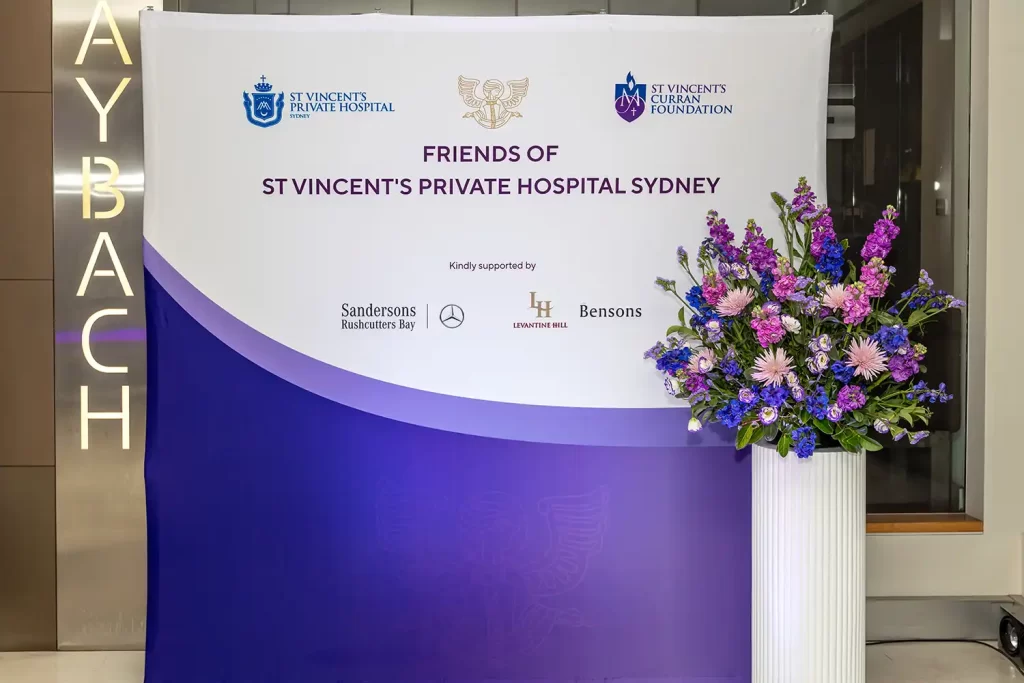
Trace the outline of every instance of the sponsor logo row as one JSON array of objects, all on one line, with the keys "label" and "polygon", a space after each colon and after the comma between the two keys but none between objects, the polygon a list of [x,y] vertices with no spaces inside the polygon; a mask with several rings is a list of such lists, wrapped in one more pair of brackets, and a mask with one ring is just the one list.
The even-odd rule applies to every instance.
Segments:
[{"label": "sponsor logo row", "polygon": [[[389,330],[414,331],[418,329],[429,329],[432,324],[451,330],[460,329],[467,320],[467,312],[460,304],[452,303],[444,304],[433,314],[429,306],[405,305],[386,306],[373,304],[359,305],[344,303],[341,307],[341,329],[362,331]],[[522,315],[510,314],[509,323],[513,329],[532,330],[562,330],[570,328],[570,321],[588,321],[596,319],[637,319],[642,317],[642,308],[625,306],[599,307],[583,303],[570,307],[568,316],[555,307],[551,299],[545,299],[532,290],[529,294],[529,305],[523,307]]]},{"label": "sponsor logo row", "polygon": [[[248,122],[260,128],[276,126],[284,120],[308,120],[314,117],[357,114],[384,115],[396,112],[395,102],[388,97],[364,90],[333,90],[276,91],[264,75],[252,87],[253,92],[243,90],[243,104]],[[704,82],[641,83],[629,72],[623,82],[611,84],[608,91],[610,105],[623,121],[632,123],[644,116],[720,116],[733,114],[734,106],[728,85],[724,83]],[[458,100],[464,105],[457,115],[486,129],[498,130],[525,116],[531,79],[525,78],[504,81],[492,78],[483,80],[460,75],[457,79],[457,89],[452,89],[453,117]]]}]

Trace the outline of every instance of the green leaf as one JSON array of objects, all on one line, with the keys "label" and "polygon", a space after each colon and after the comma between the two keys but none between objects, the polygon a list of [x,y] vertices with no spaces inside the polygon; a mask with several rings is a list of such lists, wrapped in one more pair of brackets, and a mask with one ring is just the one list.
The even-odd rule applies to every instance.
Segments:
[{"label": "green leaf", "polygon": [[670,336],[674,334],[680,334],[684,332],[687,328],[677,325],[675,325],[668,328],[665,336]]},{"label": "green leaf", "polygon": [[750,438],[755,427],[751,424],[742,427],[737,433],[735,444],[736,449],[740,450],[746,447],[750,442]]},{"label": "green leaf", "polygon": [[785,457],[788,455],[792,444],[792,438],[790,433],[785,433],[780,439],[778,445],[778,452],[780,456]]},{"label": "green leaf", "polygon": [[681,323],[686,323],[686,319],[687,309],[684,307],[680,307],[678,314],[678,318]]},{"label": "green leaf", "polygon": [[855,410],[852,414],[855,420],[859,423],[865,423],[866,417],[863,412],[859,410]]},{"label": "green leaf", "polygon": [[832,424],[826,420],[814,418],[813,421],[818,430],[827,435],[832,435],[834,432]]},{"label": "green leaf", "polygon": [[859,452],[861,447],[860,444],[861,435],[848,429],[844,429],[840,433],[836,435],[836,439],[845,450],[852,453]]},{"label": "green leaf", "polygon": [[895,325],[900,323],[900,319],[897,317],[884,311],[875,311],[873,317],[884,325]]},{"label": "green leaf", "polygon": [[908,327],[912,327],[917,325],[921,323],[924,318],[928,315],[928,309],[923,308],[919,308],[911,313],[907,325]]},{"label": "green leaf", "polygon": [[764,428],[758,424],[754,429],[752,434],[750,438],[750,443],[754,444],[761,442],[764,438]]},{"label": "green leaf", "polygon": [[879,451],[883,448],[881,444],[872,438],[865,435],[862,435],[860,438],[861,445],[865,450],[874,452],[875,451]]}]

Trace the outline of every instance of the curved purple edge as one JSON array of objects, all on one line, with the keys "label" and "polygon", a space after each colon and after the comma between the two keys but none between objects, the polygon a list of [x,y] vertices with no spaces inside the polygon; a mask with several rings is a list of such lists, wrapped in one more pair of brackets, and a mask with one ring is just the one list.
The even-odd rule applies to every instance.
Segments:
[{"label": "curved purple edge", "polygon": [[171,266],[148,242],[143,242],[144,267],[179,305],[201,325],[229,347],[253,363],[301,388],[338,403],[372,414],[407,423],[451,432],[509,440],[582,446],[679,447],[729,446],[733,443],[732,435],[722,428],[709,428],[693,435],[686,430],[690,410],[683,408],[595,408],[544,406],[498,402],[447,395],[405,387],[353,373],[307,356],[268,337],[235,318],[204,295]]}]

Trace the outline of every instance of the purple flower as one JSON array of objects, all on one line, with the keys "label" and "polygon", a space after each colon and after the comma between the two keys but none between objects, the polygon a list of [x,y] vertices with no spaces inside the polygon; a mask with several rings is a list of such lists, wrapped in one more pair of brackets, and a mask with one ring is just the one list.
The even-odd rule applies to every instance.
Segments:
[{"label": "purple flower", "polygon": [[722,326],[720,320],[716,319],[710,319],[705,323],[704,328],[707,340],[712,343],[720,341],[723,335]]},{"label": "purple flower", "polygon": [[929,432],[925,431],[920,431],[918,432],[914,432],[909,434],[909,439],[911,444],[916,444],[929,436]]},{"label": "purple flower", "polygon": [[798,402],[802,402],[806,397],[806,393],[802,386],[801,387],[799,384],[791,386],[790,388],[793,399]]},{"label": "purple flower", "polygon": [[660,341],[659,341],[644,353],[644,359],[655,359],[659,357],[668,350],[666,346]]},{"label": "purple flower", "polygon": [[840,389],[837,398],[837,404],[843,412],[851,412],[864,406],[866,402],[866,397],[861,387],[854,385],[846,385]]},{"label": "purple flower", "polygon": [[747,263],[753,270],[759,274],[772,270],[776,263],[777,257],[773,249],[767,246],[767,241],[763,234],[762,229],[751,219],[747,224],[742,248],[747,252]]},{"label": "purple flower", "polygon": [[822,212],[815,220],[812,226],[812,240],[810,248],[811,255],[816,259],[820,258],[828,245],[836,242],[836,235],[834,231],[833,222],[830,213],[830,209],[825,208]]},{"label": "purple flower", "polygon": [[838,422],[842,419],[843,411],[839,406],[840,405],[834,403],[829,406],[826,412],[826,416],[829,421],[834,422]]},{"label": "purple flower", "polygon": [[713,274],[703,276],[702,289],[702,294],[710,306],[716,306],[728,291],[728,287],[723,279]]},{"label": "purple flower", "polygon": [[759,419],[763,425],[769,425],[775,422],[778,417],[778,411],[775,407],[767,406],[761,409],[759,413]]},{"label": "purple flower", "polygon": [[738,279],[747,279],[750,277],[750,273],[748,267],[741,263],[733,263],[731,266],[731,271],[733,276]]},{"label": "purple flower", "polygon": [[755,330],[759,342],[762,347],[767,348],[781,341],[786,333],[780,317],[773,316],[766,319],[753,318],[751,322],[751,327]]},{"label": "purple flower", "polygon": [[882,218],[875,222],[873,232],[869,235],[861,252],[862,258],[866,261],[876,258],[883,259],[890,253],[892,242],[900,233],[900,228],[893,222],[899,215],[893,206],[888,206],[882,214]]},{"label": "purple flower", "polygon": [[898,383],[905,382],[918,373],[920,368],[919,363],[920,358],[918,358],[916,353],[906,351],[906,346],[900,352],[890,357],[888,367],[894,381]]},{"label": "purple flower", "polygon": [[889,433],[890,429],[889,423],[882,419],[876,419],[873,424],[873,426],[876,432],[881,434],[885,434]]},{"label": "purple flower", "polygon": [[742,388],[738,393],[738,399],[742,404],[750,405],[758,401],[758,396],[756,392],[749,388]]},{"label": "purple flower", "polygon": [[707,217],[707,224],[710,230],[710,234],[713,239],[714,243],[719,249],[725,260],[731,262],[737,261],[741,253],[738,247],[732,244],[734,236],[725,220],[719,217],[717,211],[709,211]]},{"label": "purple flower", "polygon": [[688,254],[686,250],[683,246],[679,246],[676,253],[679,264],[685,266],[688,262]]},{"label": "purple flower", "polygon": [[795,196],[791,203],[792,211],[797,214],[797,219],[801,221],[811,220],[818,212],[816,205],[816,196],[805,177],[801,177],[798,182],[798,186],[794,190]]}]

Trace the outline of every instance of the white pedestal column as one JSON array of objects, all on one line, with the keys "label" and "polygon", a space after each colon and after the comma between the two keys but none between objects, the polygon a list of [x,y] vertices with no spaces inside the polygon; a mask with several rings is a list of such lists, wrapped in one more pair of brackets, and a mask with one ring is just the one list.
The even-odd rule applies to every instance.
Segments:
[{"label": "white pedestal column", "polygon": [[865,455],[834,450],[817,452],[809,459],[800,459],[792,452],[784,459],[772,448],[755,445],[753,449],[752,557],[752,683],[865,683],[865,538],[866,534]]}]

